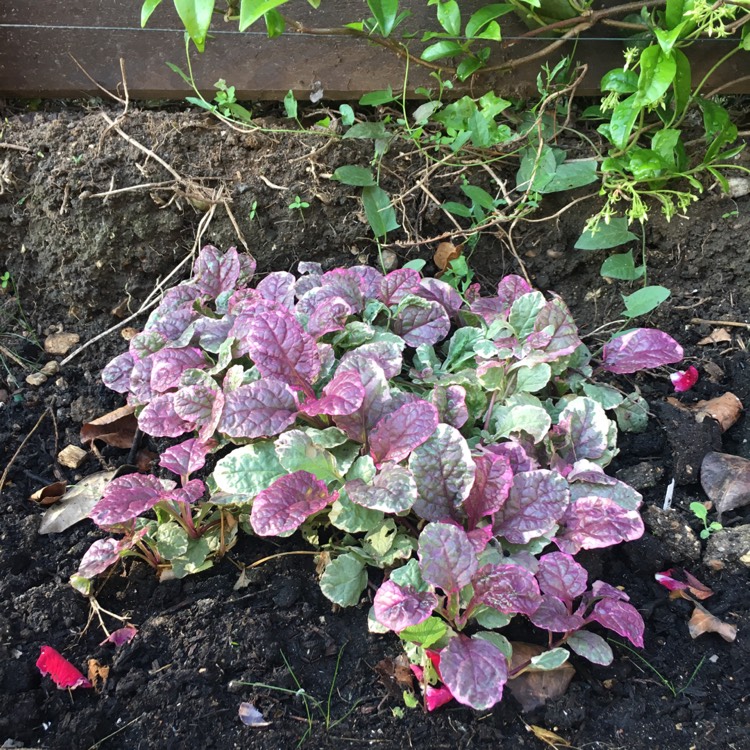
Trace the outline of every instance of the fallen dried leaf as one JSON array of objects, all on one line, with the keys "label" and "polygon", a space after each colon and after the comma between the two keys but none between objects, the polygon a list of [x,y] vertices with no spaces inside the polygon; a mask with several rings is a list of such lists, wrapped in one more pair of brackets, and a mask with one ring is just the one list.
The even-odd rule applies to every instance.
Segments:
[{"label": "fallen dried leaf", "polygon": [[[507,687],[522,706],[523,711],[527,712],[544,705],[548,699],[556,699],[564,695],[575,673],[575,669],[568,661],[561,666],[550,670],[541,670],[530,668],[508,681]],[[531,659],[547,650],[541,646],[520,642],[512,642],[513,649],[510,667],[511,672]]]},{"label": "fallen dried leaf", "polygon": [[731,392],[727,392],[721,396],[705,401],[700,401],[690,408],[695,409],[695,417],[697,422],[702,422],[706,416],[709,416],[717,421],[724,432],[734,425],[738,420],[743,410],[743,405],[739,398]]},{"label": "fallen dried leaf", "polygon": [[137,452],[135,459],[135,467],[142,473],[150,473],[152,470],[152,466],[154,462],[158,458],[158,454],[152,451],[146,449],[142,449]]},{"label": "fallen dried leaf", "polygon": [[713,503],[720,521],[722,513],[750,504],[750,460],[737,456],[716,452],[710,452],[704,457],[701,468],[701,483],[704,490]]},{"label": "fallen dried leaf", "polygon": [[37,491],[30,496],[30,500],[42,506],[49,506],[61,500],[65,493],[68,483],[60,481],[46,486]]},{"label": "fallen dried leaf", "polygon": [[69,489],[55,506],[49,508],[44,514],[38,533],[43,534],[58,533],[86,518],[91,510],[101,497],[107,483],[113,478],[115,471],[101,471],[87,477]]},{"label": "fallen dried leaf", "polygon": [[433,257],[433,260],[435,264],[441,272],[445,271],[451,261],[460,257],[463,245],[457,246],[450,242],[441,242],[438,245]]},{"label": "fallen dried leaf", "polygon": [[706,610],[703,606],[695,602],[695,609],[691,618],[688,624],[690,635],[694,639],[703,634],[709,632],[714,632],[718,634],[727,642],[732,642],[736,639],[737,629],[734,625],[724,622]]},{"label": "fallen dried leaf", "polygon": [[108,666],[101,665],[99,661],[95,659],[88,659],[88,679],[93,687],[98,691],[101,690],[109,677],[110,667]]},{"label": "fallen dried leaf", "polygon": [[117,648],[128,643],[135,637],[138,631],[136,627],[132,625],[127,625],[114,631],[103,641],[99,645],[101,646],[107,643],[113,643]]},{"label": "fallen dried leaf", "polygon": [[398,695],[404,691],[413,689],[414,683],[413,678],[414,676],[408,659],[403,653],[394,659],[389,658],[385,658],[376,664],[374,668],[384,686],[391,692]]},{"label": "fallen dried leaf", "polygon": [[542,727],[535,725],[526,725],[529,730],[534,734],[536,738],[553,748],[562,747],[573,747],[569,742],[555,733]]},{"label": "fallen dried leaf", "polygon": [[656,581],[669,590],[671,598],[680,597],[691,599],[691,596],[683,596],[684,592],[689,592],[689,595],[698,599],[703,600],[713,595],[713,591],[701,582],[686,570],[679,568],[674,568],[663,572],[655,574]]},{"label": "fallen dried leaf", "polygon": [[722,327],[714,330],[707,336],[698,341],[697,344],[703,346],[707,345],[727,342],[731,342],[732,338],[728,329]]},{"label": "fallen dried leaf", "polygon": [[132,446],[137,427],[137,420],[134,415],[135,407],[127,406],[117,409],[82,425],[80,435],[81,443],[87,444],[99,439],[110,446],[128,449]]}]

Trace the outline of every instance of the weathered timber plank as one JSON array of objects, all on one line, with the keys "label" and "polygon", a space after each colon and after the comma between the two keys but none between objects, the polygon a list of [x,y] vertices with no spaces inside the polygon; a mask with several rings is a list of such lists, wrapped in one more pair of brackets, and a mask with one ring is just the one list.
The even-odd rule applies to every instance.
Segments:
[{"label": "weathered timber plank", "polygon": [[[139,0],[79,0],[73,3],[47,3],[41,12],[39,0],[3,0],[0,4],[0,95],[30,97],[74,97],[99,93],[73,62],[72,56],[104,87],[114,91],[120,82],[119,59],[125,59],[129,93],[134,99],[181,98],[190,92],[182,80],[166,67],[166,61],[185,67],[183,31],[169,0],[163,2],[144,31],[139,26]],[[314,80],[322,82],[327,100],[351,99],[373,89],[403,86],[404,64],[395,54],[361,40],[335,36],[286,35],[269,41],[262,32],[236,32],[236,21],[225,25],[220,19],[204,54],[191,53],[196,81],[200,89],[210,93],[217,78],[223,78],[236,87],[240,99],[278,99],[291,89],[300,97],[306,96]],[[575,49],[576,58],[589,66],[579,93],[597,93],[601,74],[621,62],[622,41],[581,39]],[[289,6],[288,15],[312,27],[331,27],[368,14],[365,0],[342,3],[323,3],[317,13],[303,0],[297,0]],[[489,74],[477,84],[483,88],[489,83],[499,94],[520,95],[534,92],[541,59],[508,74]],[[507,16],[502,21],[506,42],[493,52],[491,64],[531,54],[548,43],[542,40],[513,40],[527,29],[517,19]],[[694,79],[698,81],[728,47],[726,42],[715,40],[699,43],[692,54]],[[713,77],[707,89],[750,74],[750,55],[739,55]],[[410,28],[434,27],[434,8],[427,8],[423,0],[414,0]],[[434,83],[425,69],[412,64],[409,76],[409,89]],[[750,92],[750,78],[724,90],[728,92]],[[466,0],[461,6],[466,16],[484,0]],[[555,52],[548,62],[554,64],[562,54],[575,50],[570,44]]]}]

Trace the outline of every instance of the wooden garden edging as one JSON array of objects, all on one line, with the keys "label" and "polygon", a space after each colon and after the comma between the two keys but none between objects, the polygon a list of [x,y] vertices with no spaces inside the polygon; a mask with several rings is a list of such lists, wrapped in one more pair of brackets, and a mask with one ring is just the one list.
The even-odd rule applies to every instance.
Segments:
[{"label": "wooden garden edging", "polygon": [[[119,58],[124,59],[130,96],[136,99],[180,99],[190,92],[186,84],[165,65],[169,61],[185,68],[184,31],[169,0],[156,10],[146,29],[139,28],[139,0],[79,0],[74,3],[42,3],[37,0],[1,0],[0,5],[0,96],[75,98],[99,93],[74,62],[73,57],[101,85],[113,91],[120,83]],[[392,52],[354,38],[289,33],[269,41],[262,29],[239,33],[236,22],[219,22],[203,56],[191,51],[196,84],[208,95],[219,77],[235,86],[240,100],[278,100],[290,89],[302,99],[319,80],[328,100],[351,100],[370,90],[403,87],[404,62]],[[601,37],[603,27],[597,27],[580,39],[575,50],[575,58],[589,67],[578,92],[596,95],[601,74],[622,63],[622,39]],[[295,0],[284,12],[312,27],[339,27],[343,23],[370,15],[365,1],[334,0],[314,12],[304,0]],[[501,19],[505,42],[493,55],[492,64],[531,55],[550,43],[550,39],[518,39],[528,29],[511,14]],[[484,91],[488,84],[502,95],[534,93],[542,60],[536,60],[508,74],[492,74],[480,84]],[[738,55],[711,80],[707,90],[722,86],[725,92],[750,93],[750,55]],[[699,80],[711,64],[735,43],[731,40],[708,40],[691,48],[694,80]],[[409,29],[435,28],[434,9],[421,0],[401,3],[413,7]],[[435,84],[425,69],[412,64],[409,74],[409,89]],[[548,63],[554,64],[564,52],[574,52],[571,42],[553,53]],[[467,0],[460,5],[467,16],[482,0]]]}]

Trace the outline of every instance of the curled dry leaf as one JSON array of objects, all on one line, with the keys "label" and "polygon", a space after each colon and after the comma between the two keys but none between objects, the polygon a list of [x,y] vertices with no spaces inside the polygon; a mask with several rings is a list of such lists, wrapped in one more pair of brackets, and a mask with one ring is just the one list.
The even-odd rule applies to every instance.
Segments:
[{"label": "curled dry leaf", "polygon": [[696,421],[701,422],[708,416],[716,420],[719,424],[723,433],[737,422],[743,410],[743,405],[739,398],[731,392],[727,392],[721,396],[705,401],[699,401],[694,406]]},{"label": "curled dry leaf", "polygon": [[103,471],[90,475],[69,489],[55,506],[49,508],[44,515],[39,530],[40,534],[58,533],[86,518],[101,497],[105,487],[114,475],[115,471]]},{"label": "curled dry leaf", "polygon": [[[554,700],[564,695],[575,673],[574,667],[567,661],[556,669],[544,670],[529,668],[519,675],[510,679],[506,684],[511,693],[521,705],[525,713],[545,704],[547,700]],[[511,673],[532,658],[547,650],[538,645],[520,642],[512,642],[512,655],[510,667]]]},{"label": "curled dry leaf", "polygon": [[534,725],[526,725],[528,730],[532,732],[536,738],[553,748],[568,748],[573,747],[567,740],[555,733],[545,728]]},{"label": "curled dry leaf", "polygon": [[66,482],[58,481],[46,486],[32,494],[29,499],[33,502],[43,506],[49,506],[54,504],[61,500],[65,494],[67,486]]},{"label": "curled dry leaf", "polygon": [[720,343],[731,342],[732,338],[728,329],[722,327],[714,330],[707,336],[698,341],[697,344],[702,346]]},{"label": "curled dry leaf", "polygon": [[441,272],[445,271],[452,260],[457,259],[461,255],[463,246],[457,246],[450,242],[440,242],[434,254],[433,259],[435,264]]},{"label": "curled dry leaf", "polygon": [[704,490],[713,503],[720,520],[722,513],[750,504],[750,460],[737,456],[716,452],[710,452],[704,457],[701,468],[701,483]]},{"label": "curled dry leaf", "polygon": [[703,634],[709,632],[714,632],[718,634],[726,641],[731,643],[736,639],[737,631],[736,626],[721,620],[709,612],[699,604],[695,603],[695,609],[688,624],[690,635],[694,639]]},{"label": "curled dry leaf", "polygon": [[110,667],[103,665],[97,660],[92,658],[88,660],[88,679],[91,684],[97,691],[101,690],[109,677]]},{"label": "curled dry leaf", "polygon": [[134,414],[135,406],[124,406],[84,424],[81,429],[80,438],[83,444],[91,443],[95,440],[100,440],[109,445],[120,448],[128,449],[132,446],[137,427],[137,420]]}]

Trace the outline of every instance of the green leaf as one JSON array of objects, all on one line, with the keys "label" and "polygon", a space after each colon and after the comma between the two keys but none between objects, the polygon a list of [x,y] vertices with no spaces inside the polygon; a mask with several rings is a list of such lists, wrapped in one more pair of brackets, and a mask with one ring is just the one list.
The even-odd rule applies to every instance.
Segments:
[{"label": "green leaf", "polygon": [[570,190],[590,184],[598,180],[597,171],[597,162],[594,160],[584,160],[582,161],[572,161],[559,164],[552,178],[539,192],[546,194],[550,193]]},{"label": "green leaf", "polygon": [[204,537],[197,539],[190,539],[188,545],[187,551],[182,555],[171,560],[173,573],[177,579],[182,578],[187,575],[197,573],[212,567],[213,563],[206,559],[211,552],[210,546],[208,540]]},{"label": "green leaf", "polygon": [[633,281],[642,277],[645,272],[645,265],[635,267],[632,250],[630,250],[626,253],[613,255],[607,258],[602,264],[600,271],[601,276],[620,280]]},{"label": "green leaf", "polygon": [[675,49],[672,53],[676,64],[676,69],[673,84],[674,97],[673,102],[676,115],[680,115],[686,110],[690,103],[692,94],[692,80],[691,65],[689,60],[685,54],[679,49]]},{"label": "green leaf", "polygon": [[672,84],[676,73],[676,63],[674,57],[670,54],[666,54],[658,45],[652,45],[643,50],[640,59],[640,71],[638,83],[638,90],[635,95],[640,106],[654,104],[662,98]]},{"label": "green leaf", "polygon": [[377,238],[384,238],[388,232],[399,228],[395,212],[388,195],[383,189],[377,186],[365,186],[362,192],[362,198],[367,218],[373,232]]},{"label": "green leaf", "polygon": [[205,40],[212,18],[214,6],[214,0],[174,0],[174,5],[183,24],[190,37],[200,52],[204,52]]},{"label": "green leaf", "polygon": [[345,491],[341,490],[338,499],[333,503],[329,512],[329,521],[335,527],[349,533],[357,533],[366,532],[382,524],[385,514],[381,511],[372,510],[351,502]]},{"label": "green leaf", "polygon": [[359,100],[359,104],[363,106],[376,106],[388,103],[394,100],[395,98],[391,87],[389,85],[388,89],[369,92],[363,95]]},{"label": "green leaf", "polygon": [[458,42],[452,41],[441,41],[427,47],[421,54],[421,59],[428,61],[435,61],[447,57],[459,55],[463,53],[463,47]]},{"label": "green leaf", "polygon": [[679,170],[683,168],[686,162],[686,155],[684,146],[681,140],[681,131],[670,128],[663,128],[655,133],[652,138],[651,145],[652,151],[658,154],[664,163],[674,170]]},{"label": "green leaf", "polygon": [[655,179],[661,176],[666,169],[667,165],[656,152],[650,149],[640,148],[635,148],[628,151],[628,167],[633,176],[637,180],[642,180],[646,181]]},{"label": "green leaf", "polygon": [[305,471],[314,475],[320,480],[328,483],[342,478],[337,466],[337,462],[331,452],[315,444],[310,436],[301,430],[293,429],[285,432],[276,438],[275,445],[275,451],[279,462],[287,472]]},{"label": "green leaf", "polygon": [[408,263],[403,264],[402,268],[415,270],[420,273],[426,265],[426,261],[423,259],[417,259],[419,258],[406,262]]},{"label": "green leaf", "polygon": [[[472,75],[484,65],[483,61],[481,59],[474,57],[465,57],[459,64],[456,70],[456,76],[460,81],[464,81]],[[490,143],[486,146],[481,147],[489,147]]]},{"label": "green leaf", "polygon": [[286,27],[286,22],[283,16],[277,10],[271,10],[264,14],[264,19],[266,26],[268,39],[276,38],[282,35]]},{"label": "green leaf", "polygon": [[372,186],[376,184],[372,171],[363,167],[352,165],[346,165],[337,168],[332,175],[331,179],[336,180],[346,185],[355,186]]},{"label": "green leaf", "polygon": [[[665,11],[665,21],[667,29],[673,29],[684,22],[687,17],[686,13],[691,12],[694,8],[694,0],[667,0]],[[688,25],[695,29],[695,23],[691,20]],[[682,30],[685,34],[689,33],[689,29],[685,28]]]},{"label": "green leaf", "polygon": [[380,32],[384,37],[388,37],[393,29],[396,23],[398,12],[398,0],[367,0],[368,5],[378,25]]},{"label": "green leaf", "polygon": [[662,51],[666,54],[671,53],[674,45],[681,35],[688,22],[684,21],[668,31],[655,27],[654,30],[657,40]]},{"label": "green leaf", "polygon": [[380,139],[387,138],[389,134],[385,127],[385,124],[380,120],[375,122],[364,122],[355,124],[344,134],[343,138],[374,139]]},{"label": "green leaf", "polygon": [[486,27],[495,19],[513,11],[513,5],[506,3],[485,5],[473,13],[466,25],[465,30],[465,37],[472,38],[479,36],[496,41],[501,41],[500,30],[500,26],[496,24],[493,25],[493,30],[490,36],[485,36],[483,32],[487,31]]},{"label": "green leaf", "polygon": [[286,115],[288,118],[297,120],[298,114],[298,106],[292,90],[289,90],[285,96],[283,102]]},{"label": "green leaf", "polygon": [[670,290],[662,286],[655,285],[645,287],[629,295],[623,297],[626,308],[622,315],[628,318],[635,318],[650,313],[670,296]]},{"label": "green leaf", "polygon": [[600,221],[595,231],[586,228],[574,246],[576,249],[589,250],[609,249],[637,240],[637,236],[628,230],[628,220],[624,217],[615,217],[607,223]]},{"label": "green leaf", "polygon": [[367,584],[367,575],[364,563],[352,553],[346,553],[333,560],[326,568],[320,580],[321,591],[329,600],[343,607],[356,605]]},{"label": "green leaf", "polygon": [[161,4],[162,0],[144,0],[141,10],[141,28],[145,27],[150,17],[156,8]]},{"label": "green leaf", "polygon": [[354,112],[352,108],[349,104],[343,104],[339,106],[339,111],[341,118],[342,125],[347,126],[347,127],[353,125],[354,121]]},{"label": "green leaf", "polygon": [[536,656],[531,658],[531,663],[534,668],[538,670],[548,671],[557,669],[563,665],[568,659],[570,654],[566,649],[558,647],[545,652]]},{"label": "green leaf", "polygon": [[634,71],[621,68],[609,70],[601,80],[600,87],[602,91],[611,91],[620,94],[632,94],[637,90],[638,80],[638,76]]},{"label": "green leaf", "polygon": [[690,511],[699,519],[705,521],[707,518],[708,510],[702,503],[698,502],[691,502],[689,506]]},{"label": "green leaf", "polygon": [[175,522],[159,525],[156,534],[157,547],[160,555],[168,560],[183,555],[187,552],[189,544],[189,539],[187,533],[184,528]]},{"label": "green leaf", "polygon": [[513,302],[508,318],[508,322],[519,340],[523,340],[533,331],[536,320],[541,310],[546,304],[546,300],[541,292],[536,291],[524,294],[519,297]]},{"label": "green leaf", "polygon": [[551,419],[549,415],[542,407],[530,405],[520,405],[511,407],[505,406],[496,406],[492,413],[490,424],[496,438],[506,438],[524,432],[531,436],[536,444],[542,441],[546,436],[551,426]]},{"label": "green leaf", "polygon": [[509,640],[500,633],[488,631],[479,631],[472,637],[476,639],[481,639],[490,643],[498,649],[505,656],[509,663],[512,657],[512,646]]},{"label": "green leaf", "polygon": [[472,618],[481,626],[488,629],[499,629],[506,626],[510,623],[512,616],[501,612],[498,610],[485,605],[480,605],[472,612]]},{"label": "green leaf", "polygon": [[545,387],[549,382],[551,378],[551,369],[549,365],[545,363],[541,363],[531,366],[521,366],[516,371],[516,379],[515,392],[536,393]]},{"label": "green leaf", "polygon": [[288,2],[288,0],[241,0],[240,13],[239,30],[244,31],[267,13],[272,10]]},{"label": "green leaf", "polygon": [[641,110],[641,106],[638,101],[638,94],[637,93],[630,96],[617,104],[612,113],[609,125],[609,137],[613,144],[618,148],[622,149],[626,147],[628,140],[633,128],[635,121]]},{"label": "green leaf", "polygon": [[614,410],[615,415],[619,429],[624,432],[635,433],[640,433],[645,431],[648,426],[649,410],[649,405],[639,394],[634,392],[629,394]]},{"label": "green leaf", "polygon": [[462,204],[452,201],[448,201],[442,204],[442,208],[446,211],[454,215],[463,217],[470,218],[472,213],[470,208]]},{"label": "green leaf", "polygon": [[461,32],[461,15],[458,3],[454,0],[446,0],[437,2],[437,18],[439,23],[448,34],[455,37],[459,36]]},{"label": "green leaf", "polygon": [[444,620],[440,618],[432,616],[421,623],[401,630],[398,634],[402,640],[419,644],[424,648],[429,648],[442,639],[447,633],[448,627]]},{"label": "green leaf", "polygon": [[584,383],[583,388],[584,394],[598,403],[605,409],[613,409],[623,403],[623,397],[621,393],[613,387],[605,385],[599,385],[591,383]]},{"label": "green leaf", "polygon": [[273,441],[267,440],[257,442],[238,448],[222,458],[218,461],[212,476],[219,490],[233,494],[245,494],[253,497],[268,487],[280,476],[287,472],[278,460]]}]

